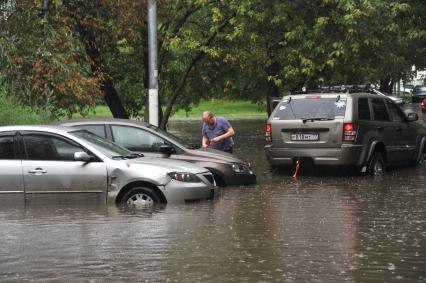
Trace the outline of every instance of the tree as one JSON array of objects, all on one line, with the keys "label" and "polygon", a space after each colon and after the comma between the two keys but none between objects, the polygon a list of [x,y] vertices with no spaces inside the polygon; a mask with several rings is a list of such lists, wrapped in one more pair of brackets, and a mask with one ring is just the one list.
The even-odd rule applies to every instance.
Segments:
[{"label": "tree", "polygon": [[8,92],[19,98],[23,102],[30,105],[38,105],[49,111],[56,117],[77,112],[84,112],[97,101],[101,94],[98,89],[99,77],[91,75],[89,62],[82,45],[70,29],[54,11],[50,11],[48,16],[42,6],[35,5],[35,1],[22,1],[16,2],[8,1],[3,13],[2,24],[5,28],[0,32],[0,42],[2,47],[0,71],[3,75],[2,85],[7,88]]},{"label": "tree", "polygon": [[[199,75],[191,73],[199,62],[206,57],[214,58],[217,54],[216,44],[218,38],[224,31],[236,14],[226,9],[226,7],[219,2],[213,1],[209,2],[205,1],[194,1],[187,6],[185,10],[178,15],[178,19],[173,24],[170,22],[165,22],[161,34],[160,67],[160,76],[166,73],[166,79],[172,79],[176,76],[172,75],[176,70],[181,74],[177,80],[165,81],[166,85],[176,85],[171,88],[165,87],[161,93],[167,99],[167,103],[163,118],[160,123],[160,127],[165,128],[174,106],[178,98],[184,94],[184,88],[187,87],[187,82],[191,76],[196,77],[202,80]],[[194,16],[195,22],[188,20]],[[195,18],[196,13],[199,16]],[[181,6],[178,10],[182,10]]]},{"label": "tree", "polygon": [[[393,82],[410,75],[414,57],[419,61],[418,50],[424,50],[424,32],[421,24],[425,17],[420,14],[419,3],[405,3],[408,1],[299,1],[269,1],[260,3],[248,2],[246,17],[239,17],[241,32],[234,38],[226,58],[237,58],[242,76],[249,78],[257,77],[258,87],[268,81],[268,87],[263,87],[264,91],[257,99],[262,100],[266,93],[275,96],[304,86],[315,87],[322,85],[345,84],[355,84],[369,82],[381,82],[382,87],[391,91]],[[417,23],[412,20],[413,16]]]},{"label": "tree", "polygon": [[[328,0],[261,1],[249,0],[170,0],[158,2],[159,18],[159,34],[160,124],[164,129],[172,113],[179,108],[188,109],[203,98],[224,97],[247,99],[262,104],[271,96],[280,96],[303,86],[314,87],[337,84],[354,84],[368,82],[380,83],[382,89],[391,91],[394,82],[410,76],[412,64],[422,69],[426,66],[424,0],[382,0],[372,1],[344,0],[340,1]],[[42,105],[56,116],[86,111],[104,99],[115,117],[136,117],[147,113],[148,66],[146,9],[144,1],[125,0],[121,1],[106,0],[99,2],[88,1],[24,0],[20,1],[2,0],[0,22],[5,28],[0,31],[0,79],[3,86],[25,103]]]},{"label": "tree", "polygon": [[[143,4],[130,1],[104,1],[97,3],[90,1],[53,1],[43,10],[38,1],[9,2],[6,12],[8,16],[2,18],[5,28],[1,34],[1,40],[4,50],[0,72],[5,75],[3,85],[23,102],[30,104],[45,104],[56,117],[77,112],[84,112],[104,98],[114,116],[124,118],[129,117],[125,106],[135,106],[133,101],[123,100],[129,104],[123,106],[122,101],[114,85],[114,75],[118,76],[120,82],[131,79],[133,74],[122,71],[116,74],[115,61],[128,63],[132,61],[131,66],[135,65],[135,58],[141,59],[133,45],[142,46],[138,30],[144,25],[144,21],[139,19],[134,10],[144,11]],[[122,91],[124,99],[129,96],[127,91]],[[136,83],[143,81],[143,71]],[[129,107],[131,115],[135,113],[134,107]]]}]

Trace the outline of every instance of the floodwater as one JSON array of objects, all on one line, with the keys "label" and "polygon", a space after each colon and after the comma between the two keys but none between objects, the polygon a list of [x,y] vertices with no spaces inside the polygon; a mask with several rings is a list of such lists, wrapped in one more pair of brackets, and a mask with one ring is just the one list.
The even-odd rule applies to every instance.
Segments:
[{"label": "floodwater", "polygon": [[[235,154],[251,162],[258,177],[258,184],[254,186],[224,188],[214,200],[183,205],[169,205],[153,209],[127,211],[111,206],[80,204],[5,204],[0,206],[0,282],[51,281],[117,282],[130,281],[163,282],[426,282],[426,167],[417,166],[389,170],[383,179],[322,172],[318,174],[303,174],[296,179],[282,173],[271,173],[263,154],[264,121],[248,120],[244,121],[231,121],[237,133]],[[171,123],[170,129],[193,137],[193,142],[198,142],[200,121]]]}]

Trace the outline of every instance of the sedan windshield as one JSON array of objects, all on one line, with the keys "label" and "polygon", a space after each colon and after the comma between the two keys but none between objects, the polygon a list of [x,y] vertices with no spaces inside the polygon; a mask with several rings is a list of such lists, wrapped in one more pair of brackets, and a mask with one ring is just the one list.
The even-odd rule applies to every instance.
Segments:
[{"label": "sedan windshield", "polygon": [[194,145],[191,145],[190,143],[183,139],[159,128],[153,125],[150,125],[147,127],[165,136],[171,140],[173,140],[177,142],[187,148],[194,149]]},{"label": "sedan windshield", "polygon": [[132,154],[132,152],[128,150],[94,134],[85,130],[79,130],[70,132],[68,132],[72,135],[81,139],[85,141],[94,147],[98,150],[103,154],[109,158],[117,159],[118,158],[124,159],[125,158],[134,158],[139,156]]}]

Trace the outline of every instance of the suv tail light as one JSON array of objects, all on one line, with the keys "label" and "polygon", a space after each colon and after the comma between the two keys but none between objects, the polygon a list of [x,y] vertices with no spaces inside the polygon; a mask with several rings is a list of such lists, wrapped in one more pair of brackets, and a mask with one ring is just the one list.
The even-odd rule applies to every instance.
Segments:
[{"label": "suv tail light", "polygon": [[344,123],[343,128],[343,142],[354,142],[356,138],[358,129],[358,125],[355,123]]},{"label": "suv tail light", "polygon": [[267,142],[272,142],[272,129],[271,124],[266,124],[265,129],[265,138]]}]

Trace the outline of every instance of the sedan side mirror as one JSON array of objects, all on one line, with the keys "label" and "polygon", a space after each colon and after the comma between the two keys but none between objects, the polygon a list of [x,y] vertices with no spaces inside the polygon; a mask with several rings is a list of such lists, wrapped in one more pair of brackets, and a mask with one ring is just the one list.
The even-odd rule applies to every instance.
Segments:
[{"label": "sedan side mirror", "polygon": [[75,152],[74,155],[74,160],[77,161],[90,162],[92,159],[92,157],[88,154],[85,152]]},{"label": "sedan side mirror", "polygon": [[419,118],[417,113],[408,113],[407,116],[407,122],[413,122],[418,120]]},{"label": "sedan side mirror", "polygon": [[174,153],[176,153],[176,151],[174,147],[170,145],[161,145],[159,149],[160,153],[161,153],[165,154],[169,156]]}]

